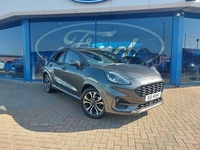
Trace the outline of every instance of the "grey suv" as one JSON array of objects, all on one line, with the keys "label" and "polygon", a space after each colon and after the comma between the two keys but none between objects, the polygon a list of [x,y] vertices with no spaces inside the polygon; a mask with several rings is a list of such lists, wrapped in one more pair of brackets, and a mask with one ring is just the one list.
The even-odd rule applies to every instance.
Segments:
[{"label": "grey suv", "polygon": [[54,92],[56,88],[82,101],[80,102],[83,110],[86,115],[92,118],[101,118],[105,113],[122,114],[131,114],[136,115],[155,107],[163,103],[162,94],[164,87],[164,83],[157,70],[153,67],[149,67],[133,64],[128,64],[127,61],[112,53],[98,49],[84,48],[71,48],[57,51],[56,53],[52,55],[45,65],[43,73],[43,79],[45,90],[48,93]]}]

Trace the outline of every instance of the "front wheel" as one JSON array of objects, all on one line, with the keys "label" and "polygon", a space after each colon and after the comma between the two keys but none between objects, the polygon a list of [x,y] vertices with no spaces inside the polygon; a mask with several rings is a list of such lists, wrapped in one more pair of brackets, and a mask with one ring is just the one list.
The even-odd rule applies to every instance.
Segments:
[{"label": "front wheel", "polygon": [[95,88],[89,87],[91,88],[86,89],[83,93],[81,99],[82,108],[85,114],[90,117],[96,119],[103,117],[105,114],[105,109],[104,102],[101,95],[100,94]]},{"label": "front wheel", "polygon": [[44,86],[45,90],[47,93],[51,93],[55,91],[56,90],[52,88],[52,84],[50,78],[48,74],[45,74],[44,78],[43,82],[44,80]]}]

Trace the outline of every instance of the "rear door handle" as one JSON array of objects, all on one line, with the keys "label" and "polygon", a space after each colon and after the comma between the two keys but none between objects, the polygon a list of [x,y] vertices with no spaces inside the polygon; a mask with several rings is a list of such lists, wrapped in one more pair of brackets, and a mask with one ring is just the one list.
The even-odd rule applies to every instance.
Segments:
[{"label": "rear door handle", "polygon": [[51,67],[54,65],[52,64],[48,65]]}]

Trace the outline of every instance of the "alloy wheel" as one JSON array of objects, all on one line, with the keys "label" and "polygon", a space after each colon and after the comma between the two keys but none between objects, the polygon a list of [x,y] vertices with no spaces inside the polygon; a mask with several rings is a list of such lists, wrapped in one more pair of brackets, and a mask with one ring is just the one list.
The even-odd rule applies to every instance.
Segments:
[{"label": "alloy wheel", "polygon": [[104,103],[101,95],[97,91],[93,89],[94,90],[87,90],[84,95],[82,99],[83,109],[86,114],[90,117],[95,118],[99,118],[103,116],[105,112]]},{"label": "alloy wheel", "polygon": [[53,92],[54,90],[51,85],[51,81],[49,76],[46,74],[44,77],[44,87],[46,92],[49,93]]}]

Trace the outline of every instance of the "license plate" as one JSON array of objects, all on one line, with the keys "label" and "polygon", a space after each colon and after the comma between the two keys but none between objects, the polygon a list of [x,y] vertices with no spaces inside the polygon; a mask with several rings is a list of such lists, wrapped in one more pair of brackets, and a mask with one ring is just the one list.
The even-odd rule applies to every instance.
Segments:
[{"label": "license plate", "polygon": [[161,92],[157,92],[157,93],[146,95],[145,100],[146,101],[150,101],[161,97]]}]

